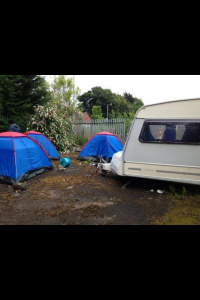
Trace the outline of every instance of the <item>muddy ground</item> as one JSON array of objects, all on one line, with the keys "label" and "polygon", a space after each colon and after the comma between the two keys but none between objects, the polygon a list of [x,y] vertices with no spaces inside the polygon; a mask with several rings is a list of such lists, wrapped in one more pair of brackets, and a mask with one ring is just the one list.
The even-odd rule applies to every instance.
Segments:
[{"label": "muddy ground", "polygon": [[[178,195],[173,190],[169,189],[169,183],[158,181],[139,179],[122,178],[110,173],[105,178],[96,172],[96,168],[87,163],[76,161],[77,153],[69,155],[72,167],[59,172],[57,168],[47,173],[38,176],[26,182],[27,189],[24,191],[15,191],[11,186],[0,184],[0,225],[128,225],[187,224],[189,219],[189,224],[200,224],[200,197],[197,188],[190,188],[185,192]],[[164,190],[168,193],[164,195],[157,194],[156,190]],[[132,182],[124,189],[122,189],[123,185],[130,181]],[[190,206],[189,211],[185,208]],[[154,193],[149,191],[155,189]],[[182,192],[182,187],[178,189]]]}]

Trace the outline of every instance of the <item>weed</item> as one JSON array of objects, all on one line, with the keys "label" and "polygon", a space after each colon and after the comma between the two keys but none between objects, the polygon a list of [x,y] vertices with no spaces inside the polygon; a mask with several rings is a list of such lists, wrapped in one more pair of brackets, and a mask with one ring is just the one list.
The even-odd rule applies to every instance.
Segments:
[{"label": "weed", "polygon": [[170,185],[172,186],[169,186],[170,192],[171,190],[171,195],[174,197],[179,197],[180,195],[177,191],[174,185]]},{"label": "weed", "polygon": [[186,188],[184,187],[183,186],[182,193],[183,199],[185,199],[186,195],[187,197],[188,192]]},{"label": "weed", "polygon": [[88,138],[83,136],[77,136],[76,135],[75,140],[76,145],[83,146],[85,145],[88,140]]},{"label": "weed", "polygon": [[174,186],[175,185],[170,185],[169,188],[172,195],[173,196],[177,195],[176,194],[176,190]]},{"label": "weed", "polygon": [[169,186],[170,191],[172,196],[181,199],[179,200],[184,200],[188,193],[187,189],[184,187],[183,186],[182,190],[177,190],[174,185],[170,185],[172,186]]},{"label": "weed", "polygon": [[91,163],[92,161],[93,160],[89,159],[88,158],[87,163]]}]

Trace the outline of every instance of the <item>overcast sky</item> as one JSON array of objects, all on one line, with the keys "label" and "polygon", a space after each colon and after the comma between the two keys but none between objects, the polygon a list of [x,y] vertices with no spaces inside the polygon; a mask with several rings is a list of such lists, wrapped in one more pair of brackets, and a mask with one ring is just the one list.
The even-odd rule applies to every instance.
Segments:
[{"label": "overcast sky", "polygon": [[[145,105],[150,104],[168,101],[178,100],[185,99],[200,98],[200,75],[75,75],[75,80],[76,86],[80,88],[82,93],[89,91],[93,87],[99,86],[105,89],[111,89],[115,93],[121,94],[122,96],[124,92],[129,93],[136,97],[142,99]],[[55,75],[45,75],[48,82]],[[74,76],[72,75],[65,75],[68,76]]]}]

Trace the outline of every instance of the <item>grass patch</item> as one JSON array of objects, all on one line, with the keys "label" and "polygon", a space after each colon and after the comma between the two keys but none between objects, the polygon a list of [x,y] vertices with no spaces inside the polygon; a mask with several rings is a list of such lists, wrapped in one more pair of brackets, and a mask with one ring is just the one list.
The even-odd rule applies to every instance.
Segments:
[{"label": "grass patch", "polygon": [[[196,207],[196,205],[194,205],[194,202],[190,200],[191,201],[186,201],[179,203],[179,205],[176,204],[174,208],[167,214],[165,216],[161,221],[156,224],[161,225],[200,225],[200,207]],[[200,206],[200,202],[198,205]]]},{"label": "grass patch", "polygon": [[166,215],[161,219],[156,222],[156,225],[200,225],[200,197],[199,190],[196,190],[195,187],[190,187],[190,186],[186,189],[185,187],[178,185],[179,186],[173,185],[172,184],[169,188],[171,193],[172,201],[172,205],[170,209]]}]

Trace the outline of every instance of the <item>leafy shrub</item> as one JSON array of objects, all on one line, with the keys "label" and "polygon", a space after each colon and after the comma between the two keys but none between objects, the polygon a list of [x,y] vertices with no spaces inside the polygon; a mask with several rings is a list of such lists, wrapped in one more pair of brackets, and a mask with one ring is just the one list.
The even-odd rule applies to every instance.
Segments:
[{"label": "leafy shrub", "polygon": [[72,137],[73,129],[72,120],[69,116],[66,108],[63,102],[63,108],[62,113],[59,112],[56,104],[51,104],[47,107],[41,106],[40,105],[35,107],[35,111],[34,115],[30,117],[27,130],[34,130],[40,132],[46,136],[52,141],[59,152],[64,152],[67,150],[71,150],[76,145]]},{"label": "leafy shrub", "polygon": [[76,145],[84,147],[83,146],[87,143],[88,139],[87,137],[83,136],[76,135],[75,137],[75,141]]}]

